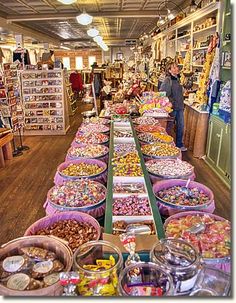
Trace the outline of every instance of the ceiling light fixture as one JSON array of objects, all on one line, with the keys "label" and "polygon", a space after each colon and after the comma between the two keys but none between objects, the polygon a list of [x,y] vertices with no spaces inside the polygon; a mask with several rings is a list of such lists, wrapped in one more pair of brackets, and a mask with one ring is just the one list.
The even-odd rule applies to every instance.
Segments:
[{"label": "ceiling light fixture", "polygon": [[67,50],[72,50],[68,47],[64,46],[60,46],[60,48]]},{"label": "ceiling light fixture", "polygon": [[88,30],[87,29],[87,33],[90,37],[94,37],[99,35],[99,31],[97,29],[93,28],[92,28]]},{"label": "ceiling light fixture", "polygon": [[171,20],[175,17],[174,16],[170,11],[169,9],[167,10],[168,12],[167,18],[170,20]]},{"label": "ceiling light fixture", "polygon": [[57,0],[61,3],[67,5],[75,3],[77,0]]},{"label": "ceiling light fixture", "polygon": [[97,44],[98,42],[98,44],[103,42],[103,40],[101,36],[98,35],[94,37],[93,39]]},{"label": "ceiling light fixture", "polygon": [[84,25],[90,25],[88,24],[92,23],[93,17],[90,15],[84,12],[85,13],[83,13],[76,17],[78,23]]}]

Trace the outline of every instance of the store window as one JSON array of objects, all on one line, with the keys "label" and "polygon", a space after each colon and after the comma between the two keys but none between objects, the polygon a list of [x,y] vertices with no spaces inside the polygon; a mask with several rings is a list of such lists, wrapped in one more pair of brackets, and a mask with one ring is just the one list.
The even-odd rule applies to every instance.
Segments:
[{"label": "store window", "polygon": [[89,56],[88,60],[89,64],[89,68],[91,68],[91,66],[95,61],[96,63],[96,57],[94,56]]},{"label": "store window", "polygon": [[81,57],[76,57],[76,69],[78,70],[82,70],[83,68],[83,58]]},{"label": "store window", "polygon": [[70,70],[70,58],[68,57],[63,57],[63,62],[64,68],[68,68],[66,69]]}]

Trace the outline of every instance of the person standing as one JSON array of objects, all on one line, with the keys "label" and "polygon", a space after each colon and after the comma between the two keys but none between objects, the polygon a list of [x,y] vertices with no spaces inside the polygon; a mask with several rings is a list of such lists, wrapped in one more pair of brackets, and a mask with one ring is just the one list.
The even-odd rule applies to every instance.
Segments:
[{"label": "person standing", "polygon": [[171,62],[166,64],[166,76],[162,84],[161,83],[160,91],[164,91],[172,104],[173,110],[173,111],[170,115],[173,117],[176,124],[176,146],[181,149],[182,152],[187,151],[187,149],[184,145],[183,143],[184,123],[184,103],[183,88],[179,80],[179,70],[178,66],[175,62]]}]

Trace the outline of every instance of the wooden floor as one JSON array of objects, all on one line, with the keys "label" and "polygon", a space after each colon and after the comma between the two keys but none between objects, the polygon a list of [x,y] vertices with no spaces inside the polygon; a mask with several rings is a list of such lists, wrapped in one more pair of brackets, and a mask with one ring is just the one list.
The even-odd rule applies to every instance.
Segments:
[{"label": "wooden floor", "polygon": [[[53,185],[53,179],[58,165],[64,161],[67,151],[81,122],[81,117],[80,112],[91,108],[80,107],[80,111],[71,119],[71,127],[66,136],[33,136],[24,138],[24,144],[30,147],[30,151],[25,151],[23,155],[7,162],[7,165],[4,169],[0,169],[0,218],[1,222],[0,231],[0,245],[24,234],[25,230],[34,222],[45,215],[43,205],[46,199],[47,192]],[[184,153],[183,158],[193,164],[195,168],[196,180],[204,184],[213,190],[215,196],[216,208],[215,213],[230,220],[232,211],[230,192],[224,184],[204,162],[204,161],[193,158],[191,152]]]}]

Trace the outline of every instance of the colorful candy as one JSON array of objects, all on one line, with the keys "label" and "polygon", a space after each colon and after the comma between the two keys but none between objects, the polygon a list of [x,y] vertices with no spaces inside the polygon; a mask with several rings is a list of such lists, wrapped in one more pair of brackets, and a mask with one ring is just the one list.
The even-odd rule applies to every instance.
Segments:
[{"label": "colorful candy", "polygon": [[160,122],[156,119],[152,117],[147,117],[144,116],[140,117],[133,119],[133,123],[135,124],[142,125],[158,125],[159,123]]},{"label": "colorful candy", "polygon": [[89,264],[83,265],[84,272],[81,268],[79,271],[80,276],[80,280],[78,284],[77,283],[77,288],[79,295],[84,296],[116,296],[117,294],[118,280],[118,276],[117,269],[113,268],[116,263],[115,259],[111,254],[109,259],[97,259],[95,264]]},{"label": "colorful candy", "polygon": [[114,199],[113,204],[113,215],[116,216],[136,216],[134,215],[140,216],[147,215],[151,215],[151,210],[149,204],[149,202],[147,198],[139,198],[136,196],[130,196],[126,198],[118,198]]},{"label": "colorful candy", "polygon": [[134,182],[136,183],[117,183],[113,184],[113,192],[116,193],[146,193],[146,191],[144,183],[138,183]]},{"label": "colorful candy", "polygon": [[81,163],[75,164],[70,163],[67,167],[60,172],[63,175],[69,176],[84,177],[88,176],[87,177],[96,175],[104,171],[104,167],[100,167],[99,165],[95,164],[89,164],[82,162]]},{"label": "colorful candy", "polygon": [[105,125],[110,123],[110,120],[108,119],[97,117],[90,117],[92,118],[88,118],[84,119],[83,123],[84,123],[88,124],[86,123],[99,124],[103,124]]},{"label": "colorful candy", "polygon": [[143,176],[143,173],[140,165],[134,164],[128,163],[130,164],[121,165],[117,165],[113,167],[113,176],[127,176],[132,177]]},{"label": "colorful candy", "polygon": [[79,127],[78,132],[85,133],[102,133],[109,132],[109,127],[105,126],[107,125],[101,124],[93,123],[89,123],[87,124],[83,124]]},{"label": "colorful candy", "polygon": [[109,150],[107,146],[96,144],[86,144],[86,145],[75,147],[71,147],[68,152],[68,156],[73,159],[80,158],[80,157],[85,158],[98,158],[108,154]]},{"label": "colorful candy", "polygon": [[170,136],[165,133],[157,132],[153,132],[155,133],[139,133],[138,135],[138,139],[141,141],[148,143],[159,142],[166,143],[168,144],[173,143],[173,137]]},{"label": "colorful candy", "polygon": [[121,155],[121,154],[125,154],[131,152],[136,152],[136,148],[135,144],[114,144],[114,155],[115,157]]},{"label": "colorful candy", "polygon": [[140,159],[137,152],[132,152],[125,154],[126,155],[118,156],[112,159],[112,164],[114,165],[123,164],[127,165],[125,164],[131,164],[129,163],[135,164],[133,163],[137,164],[140,163]]},{"label": "colorful candy", "polygon": [[127,131],[115,130],[114,133],[114,137],[123,138],[129,138],[133,137],[133,135],[132,131]]},{"label": "colorful candy", "polygon": [[102,201],[106,198],[106,189],[103,185],[98,182],[90,180],[79,180],[75,181],[68,181],[61,185],[56,185],[49,191],[48,198],[50,202],[58,206],[69,207],[81,207],[93,205],[98,203]]},{"label": "colorful candy", "polygon": [[176,147],[172,146],[168,144],[160,143],[155,143],[151,144],[144,145],[141,147],[142,153],[149,156],[158,157],[178,157],[180,154],[180,149]]},{"label": "colorful candy", "polygon": [[189,188],[188,190],[188,194],[187,194],[181,190],[183,186],[173,186],[171,187],[166,189],[160,190],[160,191],[156,193],[156,196],[162,200],[168,203],[181,206],[200,206],[208,203],[209,201],[209,197],[208,195],[204,193],[204,191],[195,187],[193,188]]},{"label": "colorful candy", "polygon": [[149,172],[153,174],[165,177],[170,177],[174,178],[177,177],[186,176],[192,174],[194,169],[192,165],[185,161],[183,161],[179,159],[154,159],[156,160],[151,160],[146,162],[146,167]]},{"label": "colorful candy", "polygon": [[135,127],[136,131],[139,132],[146,132],[150,133],[157,132],[161,132],[166,133],[166,132],[165,128],[162,127],[158,125],[139,125]]},{"label": "colorful candy", "polygon": [[83,143],[100,144],[108,142],[109,139],[107,135],[100,133],[93,133],[95,132],[91,133],[77,134],[75,139],[76,143]]},{"label": "colorful candy", "polygon": [[[230,256],[230,250],[231,228],[230,223],[227,219],[222,221],[207,214],[200,214],[192,215],[190,214],[179,218],[175,218],[171,219],[165,227],[166,233],[166,237],[180,238],[192,244],[200,253],[203,258],[222,258]],[[203,230],[196,233],[191,232],[192,228],[197,226],[200,224],[204,226]]]}]

